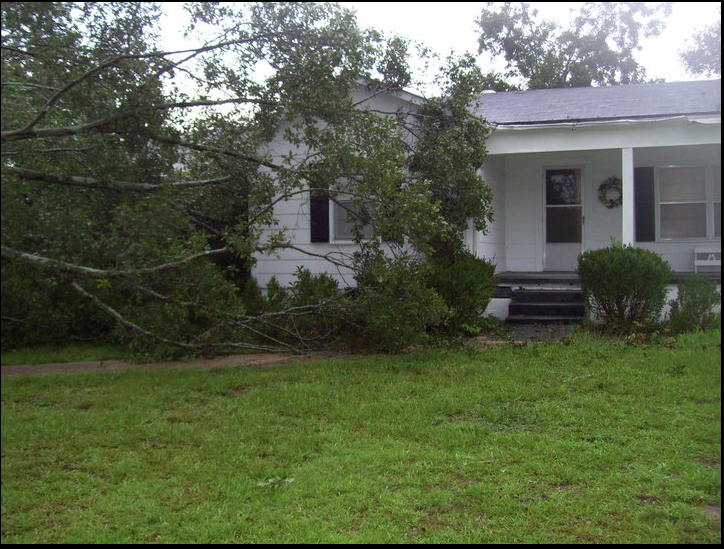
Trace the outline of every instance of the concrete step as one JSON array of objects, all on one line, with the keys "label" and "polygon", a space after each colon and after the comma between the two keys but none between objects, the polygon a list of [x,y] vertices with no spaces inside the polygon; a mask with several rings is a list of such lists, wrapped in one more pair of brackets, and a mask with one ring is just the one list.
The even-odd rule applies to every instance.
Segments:
[{"label": "concrete step", "polygon": [[525,324],[529,325],[544,324],[566,324],[583,322],[584,318],[580,316],[539,316],[517,315],[512,315],[507,317],[506,322],[510,324]]},{"label": "concrete step", "polygon": [[582,304],[584,301],[582,290],[564,290],[532,289],[521,289],[519,290],[513,290],[511,297],[514,302],[525,303],[578,303]]}]

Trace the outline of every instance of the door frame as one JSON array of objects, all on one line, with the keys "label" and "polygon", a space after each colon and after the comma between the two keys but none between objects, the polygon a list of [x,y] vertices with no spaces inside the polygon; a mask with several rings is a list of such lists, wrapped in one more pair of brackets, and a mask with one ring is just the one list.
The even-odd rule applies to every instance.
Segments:
[{"label": "door frame", "polygon": [[[542,183],[540,188],[542,189],[541,199],[543,212],[542,219],[542,271],[552,270],[547,268],[548,257],[547,226],[547,213],[548,209],[547,198],[547,171],[552,170],[580,170],[580,176],[579,182],[580,190],[581,229],[580,253],[584,252],[585,234],[585,211],[584,207],[585,201],[585,173],[584,166],[580,164],[563,164],[559,165],[549,165],[543,166],[541,175]],[[571,270],[575,271],[575,267]]]}]

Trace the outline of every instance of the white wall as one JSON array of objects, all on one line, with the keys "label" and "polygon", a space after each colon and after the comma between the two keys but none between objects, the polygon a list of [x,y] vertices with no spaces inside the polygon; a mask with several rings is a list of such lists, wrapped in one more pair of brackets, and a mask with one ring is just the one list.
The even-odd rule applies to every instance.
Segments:
[{"label": "white wall", "polygon": [[505,206],[506,189],[505,184],[505,156],[487,156],[482,172],[483,178],[493,191],[493,203],[494,219],[487,229],[486,233],[477,232],[468,236],[470,248],[477,256],[496,262],[496,272],[501,272],[507,270],[505,221],[506,217]]},{"label": "white wall", "polygon": [[544,267],[545,226],[544,221],[544,169],[581,167],[582,171],[582,194],[584,222],[583,233],[583,249],[601,248],[610,245],[612,237],[621,240],[621,208],[607,209],[597,198],[598,185],[610,176],[621,177],[621,155],[619,150],[604,150],[600,151],[572,151],[561,153],[542,153],[505,155],[505,193],[506,271],[542,271]]}]

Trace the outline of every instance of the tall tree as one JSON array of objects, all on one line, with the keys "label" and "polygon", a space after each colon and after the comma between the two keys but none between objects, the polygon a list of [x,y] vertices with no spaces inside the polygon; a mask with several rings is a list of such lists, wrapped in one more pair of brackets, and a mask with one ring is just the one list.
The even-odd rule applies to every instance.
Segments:
[{"label": "tall tree", "polygon": [[[351,101],[351,91],[375,78],[381,94],[409,82],[404,40],[385,41],[377,32],[359,29],[353,13],[330,3],[187,3],[191,23],[187,40],[199,45],[164,52],[158,45],[161,11],[155,3],[52,3],[6,2],[2,4],[2,271],[3,345],[45,329],[59,335],[94,335],[113,326],[122,337],[138,346],[198,352],[207,348],[301,348],[315,342],[283,327],[280,318],[319,313],[321,303],[291,306],[288,311],[257,312],[243,294],[256,255],[296,246],[273,216],[279,202],[317,190],[335,195],[345,193],[377,202],[371,217],[376,231],[364,248],[370,255],[391,247],[404,262],[411,246],[418,252],[428,250],[430,234],[442,231],[448,222],[440,215],[442,195],[433,194],[434,177],[410,175],[408,160],[420,117],[375,112]],[[480,142],[478,131],[457,133],[460,147]],[[293,152],[280,158],[269,143],[282,138]],[[354,267],[359,256],[326,256],[329,260]],[[479,165],[481,154],[457,157]],[[487,216],[484,196],[475,215]]]},{"label": "tall tree", "polygon": [[480,28],[479,50],[503,56],[507,64],[509,78],[522,79],[529,89],[624,84],[643,82],[646,76],[645,69],[635,59],[641,37],[656,36],[662,31],[664,24],[660,18],[669,15],[672,3],[614,2],[590,2],[583,4],[570,25],[566,29],[559,22],[539,19],[537,11],[526,2],[487,2],[476,22]]},{"label": "tall tree", "polygon": [[693,75],[702,75],[711,76],[716,75],[721,76],[721,9],[719,10],[719,20],[697,33],[693,37],[693,43],[689,48],[681,54],[682,59],[689,73]]}]

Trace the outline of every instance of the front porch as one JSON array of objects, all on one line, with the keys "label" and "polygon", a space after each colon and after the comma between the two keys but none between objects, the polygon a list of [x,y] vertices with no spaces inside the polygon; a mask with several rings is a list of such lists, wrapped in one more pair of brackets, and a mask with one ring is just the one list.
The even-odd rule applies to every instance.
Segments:
[{"label": "front porch", "polygon": [[[698,144],[677,146],[632,147],[617,149],[556,151],[534,153],[519,152],[489,157],[484,176],[494,192],[495,221],[486,234],[472,234],[471,247],[478,256],[492,258],[505,278],[510,278],[509,273],[524,273],[521,280],[537,284],[571,283],[567,274],[576,270],[578,255],[584,251],[610,246],[613,241],[648,249],[661,255],[677,273],[695,272],[695,250],[706,249],[721,253],[721,154],[719,144]],[[615,179],[622,181],[622,200],[611,203],[601,199],[602,184]],[[530,279],[530,273],[545,273],[541,279]]]}]

